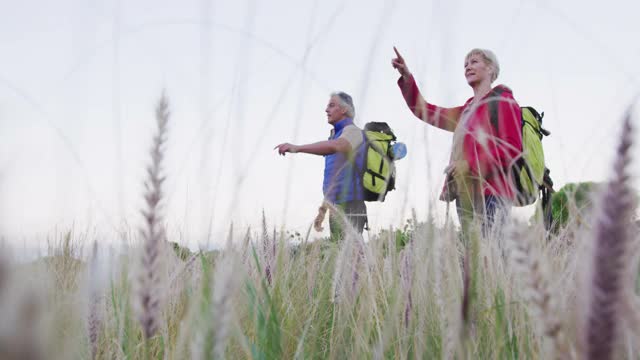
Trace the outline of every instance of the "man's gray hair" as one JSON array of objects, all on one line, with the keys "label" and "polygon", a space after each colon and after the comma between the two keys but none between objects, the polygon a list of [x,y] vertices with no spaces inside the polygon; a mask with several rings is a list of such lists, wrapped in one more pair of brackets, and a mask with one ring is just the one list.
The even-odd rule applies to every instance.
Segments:
[{"label": "man's gray hair", "polygon": [[492,73],[491,82],[495,81],[497,79],[500,72],[500,66],[497,59],[496,55],[490,50],[486,49],[474,48],[467,54],[465,58],[465,63],[473,54],[481,55],[486,63],[494,67],[494,72]]},{"label": "man's gray hair", "polygon": [[334,92],[329,96],[333,97],[334,96],[338,98],[342,107],[347,111],[346,114],[349,117],[353,119],[355,116],[355,108],[354,106],[352,97],[348,94],[344,92],[340,91],[336,91],[338,92]]}]

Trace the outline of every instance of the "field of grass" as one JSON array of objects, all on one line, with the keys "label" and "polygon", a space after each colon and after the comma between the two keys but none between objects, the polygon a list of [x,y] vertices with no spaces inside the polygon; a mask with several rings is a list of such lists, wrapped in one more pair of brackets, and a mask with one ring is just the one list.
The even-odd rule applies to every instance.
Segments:
[{"label": "field of grass", "polygon": [[351,232],[339,244],[324,240],[291,242],[285,231],[273,231],[265,218],[261,232],[230,227],[226,247],[220,251],[193,253],[172,246],[167,238],[159,206],[162,201],[162,156],[169,110],[165,99],[157,107],[158,131],[151,154],[140,235],[130,240],[132,247],[99,252],[92,239],[70,232],[51,247],[50,255],[27,264],[12,261],[10,248],[1,250],[0,259],[0,359],[468,359],[584,359],[637,358],[640,353],[640,305],[637,293],[640,233],[633,221],[636,201],[628,184],[627,166],[631,161],[632,132],[627,118],[610,182],[604,185],[588,219],[573,223],[570,217],[559,234],[547,235],[541,222],[502,224],[485,238],[475,229],[470,230],[465,240],[451,222],[438,227],[429,219],[409,219],[405,228],[382,231],[367,242]]}]

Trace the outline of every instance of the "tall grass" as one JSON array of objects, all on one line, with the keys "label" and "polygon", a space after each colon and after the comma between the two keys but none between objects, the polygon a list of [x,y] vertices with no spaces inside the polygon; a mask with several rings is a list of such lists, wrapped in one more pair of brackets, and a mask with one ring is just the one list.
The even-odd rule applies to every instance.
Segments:
[{"label": "tall grass", "polygon": [[614,354],[616,342],[624,342],[618,335],[622,329],[622,298],[624,294],[624,287],[634,285],[625,283],[624,273],[630,265],[628,253],[632,242],[631,224],[635,203],[635,196],[629,184],[628,168],[631,162],[632,132],[630,110],[625,119],[620,143],[617,149],[613,176],[602,193],[595,219],[596,225],[593,237],[590,272],[590,285],[587,290],[588,295],[587,322],[584,326],[584,356],[589,359],[611,359]]},{"label": "tall grass", "polygon": [[147,169],[147,178],[144,184],[145,188],[144,196],[146,208],[141,211],[144,218],[144,224],[140,231],[143,242],[143,246],[141,250],[141,262],[138,276],[137,316],[143,330],[145,338],[149,339],[155,335],[160,325],[163,286],[166,279],[163,275],[164,269],[162,265],[162,254],[166,241],[166,237],[161,210],[163,195],[162,186],[165,180],[162,170],[162,161],[164,157],[164,146],[166,142],[168,131],[167,127],[169,118],[168,101],[164,94],[163,94],[157,105],[155,115],[158,132],[154,135],[150,152],[151,162]]},{"label": "tall grass", "polygon": [[487,239],[478,231],[471,247],[466,247],[453,225],[437,226],[432,219],[419,220],[415,215],[403,230],[390,229],[371,235],[368,243],[351,230],[339,244],[323,239],[295,244],[289,243],[284,231],[269,230],[267,216],[260,231],[230,229],[223,250],[175,256],[168,246],[161,215],[161,163],[169,106],[163,96],[155,112],[159,131],[154,138],[145,197],[144,226],[135,249],[126,249],[109,257],[108,282],[99,281],[96,250],[84,255],[86,237],[72,232],[53,248],[56,255],[27,264],[11,264],[7,255],[0,258],[0,359],[58,359],[81,358],[106,359],[396,359],[591,358],[632,357],[640,353],[637,272],[640,239],[637,231],[631,232],[630,216],[634,205],[629,194],[626,166],[630,161],[631,131],[626,128],[614,167],[614,179],[603,191],[603,201],[596,209],[594,228],[587,222],[570,226],[565,232],[547,237],[542,224],[511,223]]}]

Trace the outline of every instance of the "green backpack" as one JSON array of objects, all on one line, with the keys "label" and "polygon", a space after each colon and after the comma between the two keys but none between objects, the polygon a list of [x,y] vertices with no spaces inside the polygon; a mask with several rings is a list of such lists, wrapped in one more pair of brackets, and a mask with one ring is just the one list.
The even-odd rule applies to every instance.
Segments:
[{"label": "green backpack", "polygon": [[388,192],[395,189],[395,165],[393,160],[392,147],[397,138],[386,122],[368,122],[364,128],[364,135],[366,150],[364,162],[363,177],[364,197],[365,201],[384,201],[387,193]]},{"label": "green backpack", "polygon": [[[511,169],[511,176],[516,192],[516,197],[515,206],[525,206],[533,204],[541,196],[543,209],[548,211],[550,195],[553,191],[553,183],[549,175],[550,171],[545,167],[545,158],[542,143],[543,137],[550,135],[550,132],[542,128],[542,120],[545,112],[539,113],[532,107],[526,106],[521,108],[521,125],[523,152]],[[490,118],[493,125],[497,130],[497,122],[498,100],[494,100],[489,103]],[[499,90],[496,90],[496,96],[499,96]]]},{"label": "green backpack", "polygon": [[545,165],[545,160],[542,142],[543,137],[550,135],[550,132],[542,128],[542,120],[544,113],[539,114],[533,107],[521,107],[522,115],[521,121],[523,152],[521,157],[517,160],[513,170],[514,183],[517,191],[517,198],[516,205],[523,206],[533,204],[538,198],[539,193],[545,181],[545,170],[548,176],[548,170]]}]

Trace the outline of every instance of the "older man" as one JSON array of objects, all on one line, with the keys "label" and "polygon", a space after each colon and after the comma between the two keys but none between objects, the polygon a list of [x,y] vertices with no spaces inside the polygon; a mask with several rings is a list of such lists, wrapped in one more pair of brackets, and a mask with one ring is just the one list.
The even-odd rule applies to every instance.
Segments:
[{"label": "older man", "polygon": [[304,153],[325,156],[325,164],[323,185],[324,201],[332,204],[335,209],[330,212],[330,227],[332,239],[342,238],[344,234],[341,224],[341,215],[345,216],[358,233],[362,232],[367,221],[367,217],[362,184],[362,172],[364,168],[365,151],[363,131],[354,125],[353,121],[355,113],[352,97],[344,92],[333,92],[330,97],[326,110],[328,121],[333,127],[329,140],[303,145],[297,145],[286,143],[275,146],[281,156],[287,153]]}]

